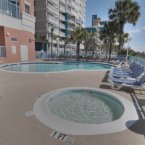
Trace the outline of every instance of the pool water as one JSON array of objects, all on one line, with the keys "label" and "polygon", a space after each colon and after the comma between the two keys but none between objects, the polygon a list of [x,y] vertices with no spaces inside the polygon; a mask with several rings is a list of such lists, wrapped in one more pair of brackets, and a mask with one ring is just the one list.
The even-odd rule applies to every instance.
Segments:
[{"label": "pool water", "polygon": [[3,66],[2,65],[2,69],[10,71],[27,72],[57,72],[62,71],[77,70],[81,69],[82,70],[100,70],[109,69],[113,66],[110,65],[98,63],[93,63],[81,62],[77,63],[79,62],[72,62],[74,63],[70,62],[72,63],[25,63],[15,64],[11,64]]},{"label": "pool water", "polygon": [[45,105],[46,105],[48,111],[54,115],[59,117],[68,121],[85,124],[97,124],[110,122],[118,119],[121,117],[124,111],[123,105],[116,99],[110,95],[100,92],[84,89],[80,90],[73,90],[65,91],[55,94],[54,96],[47,100]]}]

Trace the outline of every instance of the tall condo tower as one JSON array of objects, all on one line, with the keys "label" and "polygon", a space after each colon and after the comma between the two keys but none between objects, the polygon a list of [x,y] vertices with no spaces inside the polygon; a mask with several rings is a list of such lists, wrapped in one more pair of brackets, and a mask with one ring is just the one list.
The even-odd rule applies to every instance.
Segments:
[{"label": "tall condo tower", "polygon": [[[39,0],[35,0],[35,6],[36,26],[36,50],[39,51],[42,49],[42,44],[44,48],[44,51],[50,51],[50,48],[53,47],[53,51],[57,51],[55,50],[58,49],[58,45],[59,45],[59,49],[60,51],[63,50],[64,45],[64,41],[59,41],[62,40],[64,38],[69,37],[70,33],[76,29],[76,27],[80,27],[80,26],[84,27],[85,25],[86,5],[86,0]],[[52,35],[57,37],[58,36],[60,37],[52,40]],[[46,39],[47,41],[47,42],[45,41]]]}]

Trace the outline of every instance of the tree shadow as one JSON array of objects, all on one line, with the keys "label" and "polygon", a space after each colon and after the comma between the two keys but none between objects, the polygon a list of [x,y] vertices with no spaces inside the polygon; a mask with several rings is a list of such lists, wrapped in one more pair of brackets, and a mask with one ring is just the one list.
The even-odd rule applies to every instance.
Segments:
[{"label": "tree shadow", "polygon": [[[129,127],[129,130],[133,131],[134,132],[138,134],[144,135],[145,138],[145,119],[140,119],[137,121],[136,122],[135,121],[129,121],[126,123],[126,126],[128,127],[128,126],[131,126],[131,127]],[[132,125],[132,124],[134,124]],[[135,122],[135,123],[134,122]]]},{"label": "tree shadow", "polygon": [[107,71],[106,74],[105,73],[103,80],[102,78],[102,82],[106,82],[104,83],[108,82],[108,79],[110,71]]},{"label": "tree shadow", "polygon": [[[127,93],[131,96],[132,100],[133,103],[135,107],[139,117],[139,120],[135,121],[136,120],[128,121],[126,124],[126,125],[128,128],[130,130],[134,132],[145,136],[145,109],[144,111],[145,106],[145,94],[141,91],[137,91],[133,89],[125,87],[122,88],[118,91],[122,91]],[[104,77],[102,81],[102,83],[99,88],[105,89],[109,89],[112,90],[110,83],[109,84],[107,80],[108,80],[107,74],[108,76],[108,72],[107,72]],[[144,97],[144,98],[141,99],[139,96]]]},{"label": "tree shadow", "polygon": [[110,89],[111,90],[112,89],[110,85],[106,84],[102,84],[98,87],[104,89]]},{"label": "tree shadow", "polygon": [[[131,97],[137,112],[139,117],[139,120],[134,123],[131,127],[129,127],[130,130],[134,132],[139,134],[144,135],[145,138],[145,110],[143,109],[145,106],[145,98],[143,99],[141,99],[136,95],[135,90],[132,94],[131,92],[130,95]],[[129,126],[129,124],[133,123],[133,121],[129,121],[125,124],[128,126]]]}]

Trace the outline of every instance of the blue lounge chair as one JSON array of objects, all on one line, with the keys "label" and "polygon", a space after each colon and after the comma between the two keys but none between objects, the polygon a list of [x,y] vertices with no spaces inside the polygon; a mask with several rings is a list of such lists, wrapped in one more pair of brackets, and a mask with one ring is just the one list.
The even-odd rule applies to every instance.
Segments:
[{"label": "blue lounge chair", "polygon": [[119,71],[123,71],[128,72],[132,71],[135,66],[138,65],[136,62],[132,62],[129,67],[125,66],[127,67],[114,67],[113,66],[114,70]]},{"label": "blue lounge chair", "polygon": [[136,78],[140,76],[144,71],[144,67],[142,66],[140,66],[136,67],[133,71],[133,72],[128,73],[130,72],[123,72],[119,71],[121,72],[115,71],[114,70],[108,75],[112,77],[123,78],[129,78],[127,77],[132,78]]},{"label": "blue lounge chair", "polygon": [[123,87],[133,88],[134,89],[138,89],[142,90],[145,89],[145,85],[144,87],[145,81],[145,73],[139,80],[135,79],[119,79],[112,77],[113,78],[109,78],[109,80],[111,83],[112,89],[119,90]]},{"label": "blue lounge chair", "polygon": [[134,63],[132,64],[134,65],[132,65],[127,69],[120,68],[114,67],[111,69],[112,73],[114,72],[119,73],[131,73],[138,70],[139,69],[141,65]]}]

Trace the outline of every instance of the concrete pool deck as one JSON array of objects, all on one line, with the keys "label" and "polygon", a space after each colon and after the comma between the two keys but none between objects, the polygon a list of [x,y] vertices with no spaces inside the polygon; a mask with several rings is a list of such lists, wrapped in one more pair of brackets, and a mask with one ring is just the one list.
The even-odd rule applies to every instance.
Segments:
[{"label": "concrete pool deck", "polygon": [[[95,71],[76,71],[72,72],[69,72],[53,74],[28,74],[16,73],[0,72],[0,145],[54,145],[69,144],[53,138],[49,135],[54,131],[47,127],[38,121],[35,116],[26,117],[25,112],[31,111],[35,102],[38,98],[38,97],[47,92],[57,89],[68,87],[90,87],[99,88],[103,78],[106,72],[100,71],[99,72]],[[125,130],[125,131],[112,134],[101,135],[81,136],[73,136],[75,140],[73,144],[76,145],[137,145],[145,145],[145,120],[143,117],[145,114],[145,91],[143,96],[137,90],[137,94],[129,93],[122,91],[113,91],[105,84],[100,88],[104,88],[109,91],[114,92],[122,96],[131,101],[133,100],[135,103],[139,104],[141,108],[138,109],[139,114],[142,118],[129,129]]]}]

